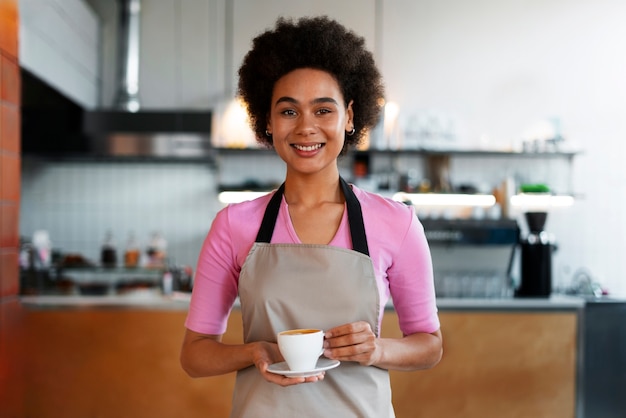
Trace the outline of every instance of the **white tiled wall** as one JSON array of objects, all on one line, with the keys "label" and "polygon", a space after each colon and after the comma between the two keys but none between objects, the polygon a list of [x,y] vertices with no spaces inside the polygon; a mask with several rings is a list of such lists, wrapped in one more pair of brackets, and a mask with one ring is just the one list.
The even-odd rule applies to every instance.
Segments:
[{"label": "white tiled wall", "polygon": [[221,207],[216,199],[214,172],[206,163],[186,163],[72,162],[36,162],[25,159],[23,163],[20,232],[22,236],[30,238],[36,229],[46,229],[49,233],[54,247],[65,253],[79,253],[94,261],[98,261],[100,247],[108,230],[112,231],[118,247],[122,250],[130,232],[135,234],[144,248],[153,232],[160,231],[168,241],[168,254],[176,263],[195,266],[197,255],[205,235],[217,210]]},{"label": "white tiled wall", "polygon": [[272,152],[266,152],[259,150],[258,155],[248,155],[247,157],[240,155],[227,153],[220,155],[218,160],[219,172],[217,180],[220,184],[227,185],[240,184],[252,180],[262,183],[279,183],[284,179],[285,175],[284,164],[277,155]]}]

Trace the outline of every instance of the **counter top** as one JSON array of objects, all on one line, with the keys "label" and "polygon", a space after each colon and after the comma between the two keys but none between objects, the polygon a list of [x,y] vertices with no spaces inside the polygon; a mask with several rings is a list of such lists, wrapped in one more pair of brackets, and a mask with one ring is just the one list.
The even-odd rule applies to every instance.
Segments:
[{"label": "counter top", "polygon": [[[56,309],[102,309],[106,308],[121,309],[187,310],[190,299],[190,293],[175,292],[171,295],[167,296],[151,292],[120,296],[56,296],[52,295],[30,296],[21,296],[21,302],[24,307],[35,310]],[[587,302],[585,298],[570,296],[555,295],[548,298],[505,298],[489,299],[467,298],[440,298],[436,301],[440,311],[457,310],[477,311],[492,310],[504,310],[508,311],[525,310],[574,310],[583,308]],[[393,310],[393,305],[390,301],[387,305],[386,310]]]},{"label": "counter top", "polygon": [[102,296],[52,295],[22,296],[20,299],[23,307],[34,310],[59,309],[101,309],[105,308],[118,309],[174,310],[187,310],[189,305],[190,294],[175,292],[172,296],[167,296],[150,292],[122,296],[110,295]]},{"label": "counter top", "polygon": [[554,295],[548,298],[463,298],[440,298],[436,301],[440,311],[451,310],[566,310],[579,309],[584,307],[587,301],[583,298],[574,296]]}]

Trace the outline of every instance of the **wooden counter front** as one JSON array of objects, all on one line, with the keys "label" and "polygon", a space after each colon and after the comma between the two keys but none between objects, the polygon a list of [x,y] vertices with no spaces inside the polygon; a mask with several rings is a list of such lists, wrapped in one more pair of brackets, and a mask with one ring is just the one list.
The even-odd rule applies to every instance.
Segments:
[{"label": "wooden counter front", "polygon": [[[440,312],[444,343],[444,353],[441,363],[432,369],[416,372],[391,372],[394,406],[398,418],[420,417],[507,418],[575,418],[577,313],[571,312]],[[383,336],[398,336],[395,313],[387,313],[384,319]]]},{"label": "wooden counter front", "polygon": [[[181,311],[112,310],[26,310],[24,349],[27,359],[26,416],[76,418],[91,416],[105,417],[228,417],[235,375],[191,380],[181,369],[178,358],[184,330],[183,324],[186,313]],[[445,352],[442,362],[432,370],[416,372],[391,372],[395,410],[398,418],[421,417],[475,417],[488,418],[527,417],[574,418],[575,403],[576,312],[440,312]],[[234,310],[224,340],[233,343],[241,342],[241,323],[239,311]],[[389,311],[384,318],[383,335],[399,335],[395,313]]]},{"label": "wooden counter front", "polygon": [[[186,315],[185,311],[100,310],[60,310],[26,311],[27,335],[24,348],[27,352],[26,416],[41,418],[78,418],[91,417],[110,418],[131,417],[186,418],[227,417],[230,410],[231,396],[234,385],[234,374],[204,379],[190,379],[179,365],[180,349],[184,333],[184,322]],[[240,316],[237,311],[229,323],[229,331],[223,340],[234,343],[240,340],[241,331]]]}]

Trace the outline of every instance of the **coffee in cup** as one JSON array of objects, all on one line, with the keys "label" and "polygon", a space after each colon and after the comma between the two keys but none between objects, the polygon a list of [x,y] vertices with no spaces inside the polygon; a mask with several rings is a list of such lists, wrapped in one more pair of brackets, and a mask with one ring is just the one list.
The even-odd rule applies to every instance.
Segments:
[{"label": "coffee in cup", "polygon": [[280,351],[288,366],[291,371],[309,371],[315,369],[318,359],[323,352],[324,331],[319,329],[294,329],[281,332],[277,334],[277,340]]}]

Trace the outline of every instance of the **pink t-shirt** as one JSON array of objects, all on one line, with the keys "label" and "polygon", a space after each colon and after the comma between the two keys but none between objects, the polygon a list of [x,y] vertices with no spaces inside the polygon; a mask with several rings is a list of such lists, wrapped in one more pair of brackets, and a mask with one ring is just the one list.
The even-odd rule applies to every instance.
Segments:
[{"label": "pink t-shirt", "polygon": [[[381,323],[385,306],[391,297],[398,316],[400,329],[406,335],[418,332],[433,332],[439,329],[430,252],[423,229],[412,207],[359,189],[353,185],[353,190],[361,205],[369,249],[375,272],[380,299],[379,328]],[[241,268],[255,239],[271,195],[269,194],[254,200],[230,205],[218,213],[203,244],[197,266],[192,297],[185,326],[198,333],[219,335],[225,332],[228,317],[238,294],[238,281]],[[287,204],[283,197],[271,243],[301,243],[290,220]],[[352,244],[346,210],[337,232],[329,245],[352,249]]]}]

